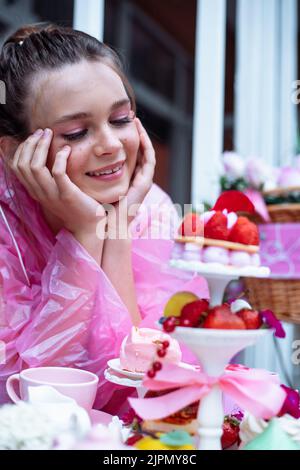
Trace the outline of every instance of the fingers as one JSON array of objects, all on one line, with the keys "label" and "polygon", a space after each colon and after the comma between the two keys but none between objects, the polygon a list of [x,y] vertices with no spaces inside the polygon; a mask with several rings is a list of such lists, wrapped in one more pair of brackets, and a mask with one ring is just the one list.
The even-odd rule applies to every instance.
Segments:
[{"label": "fingers", "polygon": [[48,198],[52,198],[57,196],[57,189],[50,172],[46,165],[52,138],[53,134],[52,129],[45,129],[35,148],[32,158],[30,162],[30,170],[36,183],[38,184],[40,192]]},{"label": "fingers", "polygon": [[144,160],[142,163],[141,172],[144,178],[151,180],[153,179],[156,162],[155,156],[155,152],[151,141],[147,133],[140,120],[136,117],[136,123],[140,138],[142,149],[142,153]]},{"label": "fingers", "polygon": [[25,187],[30,194],[34,199],[38,199],[40,195],[40,189],[38,184],[35,180],[31,172],[30,168],[30,164],[32,157],[42,133],[41,129],[40,131],[33,134],[27,139],[19,145],[16,151],[10,166],[15,173],[18,178]]},{"label": "fingers", "polygon": [[54,179],[60,194],[65,199],[72,196],[70,191],[71,189],[75,190],[76,186],[72,182],[66,173],[67,163],[68,158],[71,152],[71,147],[66,145],[64,148],[59,151],[56,155],[55,161],[52,170],[52,175]]}]

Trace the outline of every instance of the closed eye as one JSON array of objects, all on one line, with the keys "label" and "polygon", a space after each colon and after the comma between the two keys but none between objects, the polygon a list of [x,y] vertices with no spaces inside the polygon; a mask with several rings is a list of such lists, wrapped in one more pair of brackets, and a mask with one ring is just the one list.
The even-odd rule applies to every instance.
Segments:
[{"label": "closed eye", "polygon": [[[70,141],[78,140],[82,138],[86,135],[88,131],[87,129],[82,129],[84,130],[71,134],[64,134],[63,137],[65,140]],[[129,116],[125,116],[127,117],[118,120],[110,121],[111,124],[118,127],[121,126],[125,125],[129,123],[133,122],[134,116],[133,117]]]},{"label": "closed eye", "polygon": [[63,137],[65,140],[70,141],[77,140],[83,137],[87,134],[87,129],[83,129],[82,131],[71,134],[64,134]]}]

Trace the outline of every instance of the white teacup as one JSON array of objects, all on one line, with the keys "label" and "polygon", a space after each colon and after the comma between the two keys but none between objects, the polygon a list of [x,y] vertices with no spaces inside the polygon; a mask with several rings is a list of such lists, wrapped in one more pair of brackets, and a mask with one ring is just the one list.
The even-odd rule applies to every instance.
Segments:
[{"label": "white teacup", "polygon": [[19,374],[15,374],[9,377],[6,383],[6,389],[9,396],[14,403],[16,403],[21,400],[28,401],[29,396],[28,391],[29,387],[35,387],[43,385],[48,385],[56,389],[58,392],[75,400],[77,404],[85,409],[89,412],[92,408],[97,393],[98,377],[91,372],[80,369],[61,367],[39,367],[22,370]]}]

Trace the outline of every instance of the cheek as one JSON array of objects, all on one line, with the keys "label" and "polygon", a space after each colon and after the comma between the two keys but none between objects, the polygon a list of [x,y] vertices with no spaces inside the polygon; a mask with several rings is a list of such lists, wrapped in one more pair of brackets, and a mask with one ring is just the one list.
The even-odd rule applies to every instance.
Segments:
[{"label": "cheek", "polygon": [[[80,145],[72,147],[70,144],[71,148],[71,152],[67,160],[67,174],[70,176],[71,180],[73,176],[76,177],[80,171],[84,166],[86,150]],[[58,144],[54,142],[50,146],[47,162],[46,166],[48,167],[50,171],[52,170],[57,154],[66,144]]]},{"label": "cheek", "polygon": [[134,133],[133,135],[129,137],[124,139],[123,142],[124,148],[128,159],[128,163],[129,169],[133,172],[135,168],[137,160],[138,153],[139,147],[139,137],[137,133]]}]

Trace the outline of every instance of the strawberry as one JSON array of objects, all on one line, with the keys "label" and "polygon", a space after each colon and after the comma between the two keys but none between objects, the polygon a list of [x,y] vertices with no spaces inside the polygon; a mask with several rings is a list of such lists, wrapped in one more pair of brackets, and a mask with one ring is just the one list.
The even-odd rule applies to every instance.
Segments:
[{"label": "strawberry", "polygon": [[237,442],[238,444],[239,442],[239,421],[234,418],[227,416],[226,416],[224,420],[223,427],[223,434],[221,439],[222,449],[226,449],[226,448],[230,447]]},{"label": "strawberry", "polygon": [[219,211],[218,211],[211,217],[205,225],[204,228],[204,237],[207,238],[222,240],[227,240],[229,235],[229,230],[227,227],[227,219],[226,215]]},{"label": "strawberry", "polygon": [[257,226],[253,223],[246,217],[238,217],[238,220],[232,228],[229,235],[229,241],[240,243],[248,245],[259,245],[259,235]]},{"label": "strawberry", "polygon": [[246,326],[247,329],[259,329],[261,326],[263,322],[261,316],[258,311],[254,310],[246,309],[246,308],[237,312],[236,315],[241,318],[244,322]]},{"label": "strawberry", "polygon": [[203,321],[203,313],[207,311],[209,306],[209,302],[208,301],[203,299],[199,299],[199,300],[194,301],[187,304],[182,308],[180,318],[180,324],[184,322],[184,320],[189,320],[190,324],[190,326],[195,327],[200,326],[201,322],[202,319]]},{"label": "strawberry", "polygon": [[203,223],[200,218],[198,214],[194,213],[190,213],[185,216],[178,230],[179,235],[184,236],[203,236]]},{"label": "strawberry", "polygon": [[203,328],[226,329],[246,329],[246,326],[243,320],[235,314],[232,313],[228,304],[222,304],[224,305],[217,306],[209,310],[209,312],[203,324]]}]

